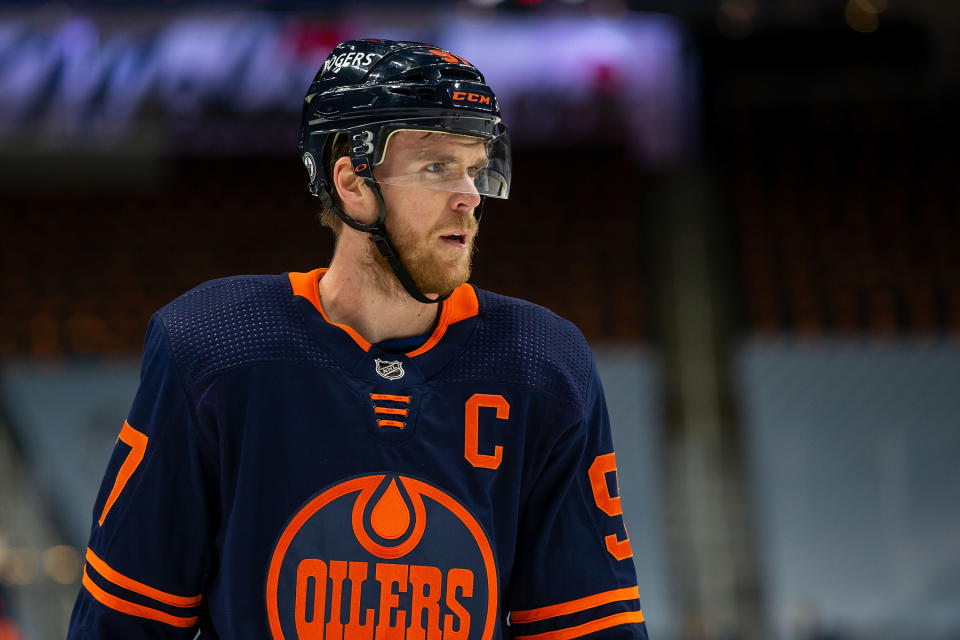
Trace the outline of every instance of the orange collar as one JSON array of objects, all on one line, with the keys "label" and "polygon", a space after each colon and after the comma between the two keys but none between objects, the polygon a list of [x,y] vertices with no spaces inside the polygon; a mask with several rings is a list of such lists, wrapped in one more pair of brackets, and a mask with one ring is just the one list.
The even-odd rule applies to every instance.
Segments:
[{"label": "orange collar", "polygon": [[[475,290],[468,284],[464,283],[455,289],[453,293],[443,302],[438,324],[429,338],[423,345],[413,351],[406,353],[406,357],[414,357],[425,353],[438,343],[445,333],[448,326],[477,315],[479,311],[479,305]],[[288,273],[294,295],[307,299],[319,312],[327,322],[343,330],[365,351],[369,351],[371,344],[349,325],[331,322],[324,311],[319,299],[318,284],[319,280],[326,272],[327,268],[319,268],[308,272],[292,272]]]}]

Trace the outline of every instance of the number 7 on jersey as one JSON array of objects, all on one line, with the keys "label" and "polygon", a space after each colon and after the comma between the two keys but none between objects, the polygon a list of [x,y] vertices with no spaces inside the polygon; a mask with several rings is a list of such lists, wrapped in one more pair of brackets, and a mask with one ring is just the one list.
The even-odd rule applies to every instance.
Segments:
[{"label": "number 7 on jersey", "polygon": [[102,526],[105,518],[129,480],[144,458],[148,437],[143,433],[133,428],[125,421],[117,440],[126,443],[131,449],[127,457],[121,466],[114,484],[108,497],[97,524]]}]

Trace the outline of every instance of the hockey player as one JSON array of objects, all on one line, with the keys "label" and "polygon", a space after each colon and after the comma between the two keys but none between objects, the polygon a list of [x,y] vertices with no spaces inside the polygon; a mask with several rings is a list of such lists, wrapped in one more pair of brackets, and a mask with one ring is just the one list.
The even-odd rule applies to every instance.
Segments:
[{"label": "hockey player", "polygon": [[175,638],[365,640],[566,640],[580,637],[643,640],[647,636],[616,486],[616,469],[603,393],[590,350],[575,327],[540,307],[466,285],[483,197],[507,197],[510,184],[509,144],[495,96],[475,66],[447,51],[418,43],[364,40],[339,44],[319,71],[305,98],[300,147],[311,190],[324,203],[324,220],[338,235],[332,265],[306,273],[228,278],[205,283],[164,307],[149,322],[139,388],[96,500],[82,587],[70,622],[70,639]]}]

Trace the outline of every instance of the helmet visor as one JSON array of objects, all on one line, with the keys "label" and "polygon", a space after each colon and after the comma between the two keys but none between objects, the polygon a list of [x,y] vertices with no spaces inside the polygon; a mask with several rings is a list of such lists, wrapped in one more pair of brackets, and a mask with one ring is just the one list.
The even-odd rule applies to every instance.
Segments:
[{"label": "helmet visor", "polygon": [[372,176],[380,184],[504,198],[508,198],[510,183],[510,149],[508,135],[504,125],[481,118],[415,118],[363,126],[358,134],[353,132],[352,139],[361,145],[354,144],[354,159],[372,160]]}]

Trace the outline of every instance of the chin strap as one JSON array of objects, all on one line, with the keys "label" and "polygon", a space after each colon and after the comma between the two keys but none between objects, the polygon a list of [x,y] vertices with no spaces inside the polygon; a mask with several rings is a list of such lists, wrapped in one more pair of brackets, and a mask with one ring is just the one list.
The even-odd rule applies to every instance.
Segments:
[{"label": "chin strap", "polygon": [[444,294],[435,299],[430,299],[420,290],[407,270],[402,263],[398,253],[387,233],[385,225],[385,204],[378,184],[375,180],[368,178],[363,178],[376,196],[378,207],[378,217],[376,222],[372,225],[360,223],[348,215],[338,206],[333,203],[332,199],[325,189],[319,189],[319,195],[325,207],[332,211],[339,219],[352,228],[370,234],[370,239],[387,261],[396,277],[409,295],[419,302],[427,304],[439,304],[449,297],[453,291]]}]

